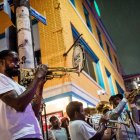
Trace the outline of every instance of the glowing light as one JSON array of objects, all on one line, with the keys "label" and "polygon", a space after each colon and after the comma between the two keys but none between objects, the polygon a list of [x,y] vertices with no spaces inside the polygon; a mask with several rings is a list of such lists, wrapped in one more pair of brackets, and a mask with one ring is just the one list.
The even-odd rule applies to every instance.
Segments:
[{"label": "glowing light", "polygon": [[101,16],[99,8],[97,2],[94,0],[94,3],[95,9],[99,17]]}]

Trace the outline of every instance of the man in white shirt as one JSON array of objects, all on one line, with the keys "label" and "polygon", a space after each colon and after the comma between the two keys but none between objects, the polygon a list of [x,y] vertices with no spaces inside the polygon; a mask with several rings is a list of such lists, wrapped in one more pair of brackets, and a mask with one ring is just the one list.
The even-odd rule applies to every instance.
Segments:
[{"label": "man in white shirt", "polygon": [[36,107],[35,114],[30,103],[36,93],[36,95],[37,100],[38,100],[42,98],[42,92],[45,81],[46,82],[45,78],[48,71],[47,72],[47,67],[44,65],[42,65],[38,68],[34,78],[30,85],[29,85],[27,89],[20,85],[15,81],[13,79],[14,76],[18,76],[19,72],[19,59],[17,53],[13,51],[8,50],[4,50],[0,52],[0,140],[22,140],[26,139],[35,140],[39,140],[43,139],[42,136],[40,127],[37,119],[35,116],[39,110],[40,106],[41,100],[37,102]]},{"label": "man in white shirt", "polygon": [[66,108],[67,115],[68,115],[70,119],[69,128],[69,129],[71,140],[98,140],[96,139],[100,140],[102,137],[104,133],[104,131],[106,128],[104,124],[108,121],[107,120],[102,118],[101,120],[101,124],[99,130],[97,131],[94,130],[90,125],[85,122],[85,117],[83,108],[83,104],[81,102],[75,101],[73,101],[69,103]]}]

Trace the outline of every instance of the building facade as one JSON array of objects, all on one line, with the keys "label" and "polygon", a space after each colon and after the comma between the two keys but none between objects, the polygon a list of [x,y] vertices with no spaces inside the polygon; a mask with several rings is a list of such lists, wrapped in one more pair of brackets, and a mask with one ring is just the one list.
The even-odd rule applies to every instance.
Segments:
[{"label": "building facade", "polygon": [[[71,101],[77,100],[82,102],[85,107],[95,106],[100,100],[108,100],[110,96],[119,93],[124,93],[125,89],[123,79],[121,74],[121,70],[118,58],[116,52],[116,48],[108,34],[100,19],[94,10],[93,3],[88,0],[36,0],[30,0],[31,6],[47,18],[47,25],[43,25],[43,24],[33,19],[33,26],[34,46],[36,61],[36,63],[40,63],[40,60],[43,64],[47,64],[49,67],[72,67],[72,56],[73,50],[70,51],[67,56],[64,57],[63,54],[73,45],[75,40],[82,34],[81,38],[78,41],[82,46],[85,52],[86,60],[84,69],[79,76],[75,73],[69,73],[61,78],[55,78],[46,82],[43,93],[43,97],[46,105],[46,113],[48,114],[61,111],[65,116],[65,109],[67,104]],[[6,44],[6,39],[3,28],[5,28],[4,24],[11,24],[8,20],[3,13],[3,9],[0,12],[0,18],[6,20],[1,27],[0,25],[0,50],[5,49],[7,45]]]}]

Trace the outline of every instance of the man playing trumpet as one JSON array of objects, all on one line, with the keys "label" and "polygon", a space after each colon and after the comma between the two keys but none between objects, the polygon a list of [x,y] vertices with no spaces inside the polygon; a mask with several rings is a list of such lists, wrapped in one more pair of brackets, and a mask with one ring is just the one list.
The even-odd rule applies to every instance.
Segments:
[{"label": "man playing trumpet", "polygon": [[[46,78],[45,78],[48,72],[48,68],[44,65],[40,65],[35,74],[35,76],[33,80],[30,85],[26,89],[22,86],[17,83],[13,78],[14,76],[18,76],[19,72],[19,60],[18,55],[16,52],[8,50],[4,50],[0,52],[0,113],[0,140],[19,140],[24,139],[37,140],[41,140],[43,139],[40,128],[39,123],[35,115],[37,116],[39,110],[42,97],[42,93],[44,84],[46,82]],[[34,112],[33,110],[30,102],[31,102],[34,96],[35,94],[38,101],[33,104],[36,106]]]},{"label": "man playing trumpet", "polygon": [[131,110],[132,114],[132,117],[135,125],[136,131],[139,133],[137,134],[139,139],[140,139],[140,87],[136,86],[138,87],[136,88],[132,91],[129,93],[128,92],[129,97],[128,102],[129,100],[129,106]]},{"label": "man playing trumpet", "polygon": [[[113,109],[107,112],[107,114],[111,120],[117,120],[119,122],[127,122],[131,125],[130,126],[129,128],[128,125],[126,125],[119,123],[117,124],[116,137],[117,140],[138,140],[139,138],[139,133],[136,128],[136,125],[132,119],[131,114],[131,112],[126,109],[126,106],[129,101],[130,105],[130,108],[132,108],[132,102],[130,100],[130,94],[127,94],[124,98],[122,94],[116,94],[118,95],[111,96],[109,100],[111,105],[113,105]],[[132,114],[134,115],[134,113],[132,110]]]},{"label": "man playing trumpet", "polygon": [[140,113],[139,115],[140,107],[140,88],[136,89],[135,88],[132,92],[128,93],[129,95],[129,105],[133,113],[132,116],[134,120],[134,122],[140,125]]}]

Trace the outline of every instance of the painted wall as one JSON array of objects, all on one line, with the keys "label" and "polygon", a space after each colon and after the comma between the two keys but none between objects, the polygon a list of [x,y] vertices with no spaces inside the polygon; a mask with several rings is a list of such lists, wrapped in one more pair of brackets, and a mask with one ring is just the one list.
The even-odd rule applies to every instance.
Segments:
[{"label": "painted wall", "polygon": [[[98,83],[97,83],[91,78],[86,74],[83,72],[79,77],[75,74],[70,74],[64,78],[51,80],[46,84],[46,88],[52,86],[60,85],[66,82],[72,81],[73,82],[80,87],[86,91],[91,95],[99,99],[99,98],[102,99],[107,100],[110,95],[110,92],[106,75],[105,68],[107,68],[111,74],[115,93],[117,93],[117,89],[115,81],[117,81],[124,90],[124,84],[121,75],[119,74],[115,63],[114,56],[117,58],[116,51],[114,50],[101,29],[89,8],[84,0],[83,1],[77,0],[79,1],[75,1],[75,7],[73,6],[69,0],[58,0],[54,1],[48,0],[47,2],[41,1],[36,2],[38,3],[31,1],[32,6],[36,9],[43,14],[45,14],[47,18],[48,25],[46,26],[39,24],[40,38],[40,44],[42,55],[42,59],[45,64],[46,60],[50,67],[51,66],[60,66],[71,67],[72,65],[71,59],[72,55],[72,51],[70,51],[70,52],[66,58],[63,57],[63,53],[70,48],[74,41],[72,35],[71,24],[75,27],[78,32],[83,34],[83,38],[93,51],[99,59],[100,60],[101,70],[103,76],[103,80],[105,85],[105,89],[107,92],[107,94],[99,97],[97,94],[97,90],[100,90],[101,88]],[[83,10],[83,3],[89,13],[92,28],[92,32],[91,33],[86,25],[86,23],[85,18]],[[100,30],[104,48],[104,50],[103,51],[99,45],[99,42],[96,29],[97,25]],[[109,59],[108,53],[105,42],[107,42],[110,48],[110,50],[112,58],[112,63]],[[43,3],[44,4],[40,7],[41,3]]]},{"label": "painted wall", "polygon": [[[75,8],[69,0],[40,0],[36,1],[32,0],[30,2],[32,7],[42,14],[47,17],[47,26],[46,26],[39,22],[38,25],[40,45],[42,62],[49,65],[51,67],[61,67],[59,66],[68,67],[72,67],[72,49],[67,57],[63,57],[63,53],[67,51],[74,42],[72,33],[71,24],[73,25],[79,34],[83,33],[82,38],[88,45],[98,58],[100,62],[101,73],[103,77],[103,81],[105,86],[105,90],[107,94],[98,96],[97,91],[102,90],[101,86],[88,75],[84,71],[80,74],[80,78],[77,74],[71,73],[64,77],[59,79],[54,79],[46,82],[45,86],[44,91],[51,88],[61,85],[68,82],[72,82],[76,85],[87,94],[96,98],[96,99],[107,100],[110,96],[110,92],[106,73],[105,68],[107,68],[111,75],[115,93],[118,93],[115,81],[117,81],[124,90],[124,85],[123,80],[117,69],[114,58],[112,57],[112,63],[109,59],[107,50],[105,42],[107,42],[110,48],[111,56],[114,56],[117,58],[116,51],[112,47],[110,43],[102,30],[99,25],[90,9],[87,4],[85,0],[75,0]],[[92,33],[87,27],[83,10],[83,3],[89,13],[89,16],[92,28]],[[97,25],[100,30],[104,48],[104,50],[99,46],[99,42],[96,29]],[[47,93],[45,93],[45,97],[47,98]],[[56,96],[54,94],[49,96]],[[0,31],[2,31],[1,26]]]}]

